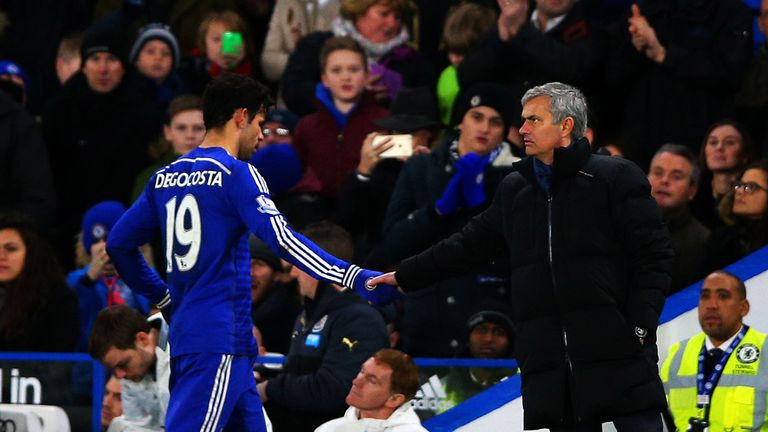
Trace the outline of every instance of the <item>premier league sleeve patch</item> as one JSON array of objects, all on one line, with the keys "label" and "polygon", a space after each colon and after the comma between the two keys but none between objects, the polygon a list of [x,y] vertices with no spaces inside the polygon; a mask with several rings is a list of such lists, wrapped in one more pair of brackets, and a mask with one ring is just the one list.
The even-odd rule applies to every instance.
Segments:
[{"label": "premier league sleeve patch", "polygon": [[265,214],[274,215],[278,215],[280,214],[274,203],[271,199],[264,195],[259,195],[256,199],[258,206],[258,211]]},{"label": "premier league sleeve patch", "polygon": [[305,342],[305,346],[310,346],[316,348],[318,348],[320,344],[321,336],[318,334],[309,334],[306,339]]},{"label": "premier league sleeve patch", "polygon": [[759,358],[760,350],[755,345],[751,344],[744,344],[738,348],[736,352],[736,356],[739,362],[746,364],[754,363]]}]

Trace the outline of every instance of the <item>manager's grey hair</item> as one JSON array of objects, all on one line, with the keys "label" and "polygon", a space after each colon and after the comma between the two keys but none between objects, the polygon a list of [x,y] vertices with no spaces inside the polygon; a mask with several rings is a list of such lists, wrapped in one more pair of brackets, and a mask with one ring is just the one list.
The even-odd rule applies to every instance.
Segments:
[{"label": "manager's grey hair", "polygon": [[557,124],[569,117],[573,118],[574,124],[573,129],[571,134],[573,139],[578,139],[583,138],[587,127],[587,120],[588,112],[586,98],[582,92],[577,88],[560,82],[552,82],[534,87],[525,92],[521,100],[522,106],[532,99],[541,96],[547,96],[550,100],[550,108],[553,118],[553,123]]}]

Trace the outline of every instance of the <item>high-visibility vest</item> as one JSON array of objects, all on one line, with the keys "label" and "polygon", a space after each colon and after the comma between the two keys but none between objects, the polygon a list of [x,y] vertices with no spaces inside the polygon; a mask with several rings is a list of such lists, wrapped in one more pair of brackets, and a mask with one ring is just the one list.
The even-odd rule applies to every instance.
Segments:
[{"label": "high-visibility vest", "polygon": [[[749,328],[742,340],[727,360],[720,378],[710,399],[709,424],[709,432],[734,431],[768,431],[768,421],[766,415],[768,388],[768,365],[761,366],[762,360],[766,353],[766,335]],[[697,377],[700,353],[705,342],[705,333],[700,333],[692,338],[673,345],[661,369],[661,376],[676,426],[681,431],[687,431],[690,417],[704,418],[704,409],[697,408]]]}]

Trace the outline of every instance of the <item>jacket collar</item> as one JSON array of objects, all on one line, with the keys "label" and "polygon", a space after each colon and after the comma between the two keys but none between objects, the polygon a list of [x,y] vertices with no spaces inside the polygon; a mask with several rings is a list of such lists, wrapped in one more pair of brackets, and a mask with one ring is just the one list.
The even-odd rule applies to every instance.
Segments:
[{"label": "jacket collar", "polygon": [[[569,146],[555,149],[554,153],[552,182],[553,188],[559,180],[572,176],[584,166],[591,155],[591,148],[589,142],[585,137],[577,140],[572,141]],[[529,156],[514,165],[518,170],[531,184],[537,184],[535,177],[533,165],[533,157]]]}]

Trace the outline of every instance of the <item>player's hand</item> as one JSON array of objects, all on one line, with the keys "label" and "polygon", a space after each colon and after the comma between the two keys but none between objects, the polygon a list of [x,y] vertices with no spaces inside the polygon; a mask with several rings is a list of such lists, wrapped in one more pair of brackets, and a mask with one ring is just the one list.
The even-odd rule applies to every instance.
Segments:
[{"label": "player's hand", "polygon": [[[362,297],[370,303],[377,305],[385,305],[393,302],[401,298],[403,293],[398,288],[396,283],[376,282],[383,273],[363,269],[357,276],[353,284],[353,289]],[[392,275],[390,280],[394,281],[394,275]]]},{"label": "player's hand", "polygon": [[90,251],[91,259],[87,274],[88,278],[94,281],[98,279],[102,275],[105,266],[109,263],[110,259],[106,251],[106,243],[102,240],[91,245]]}]

